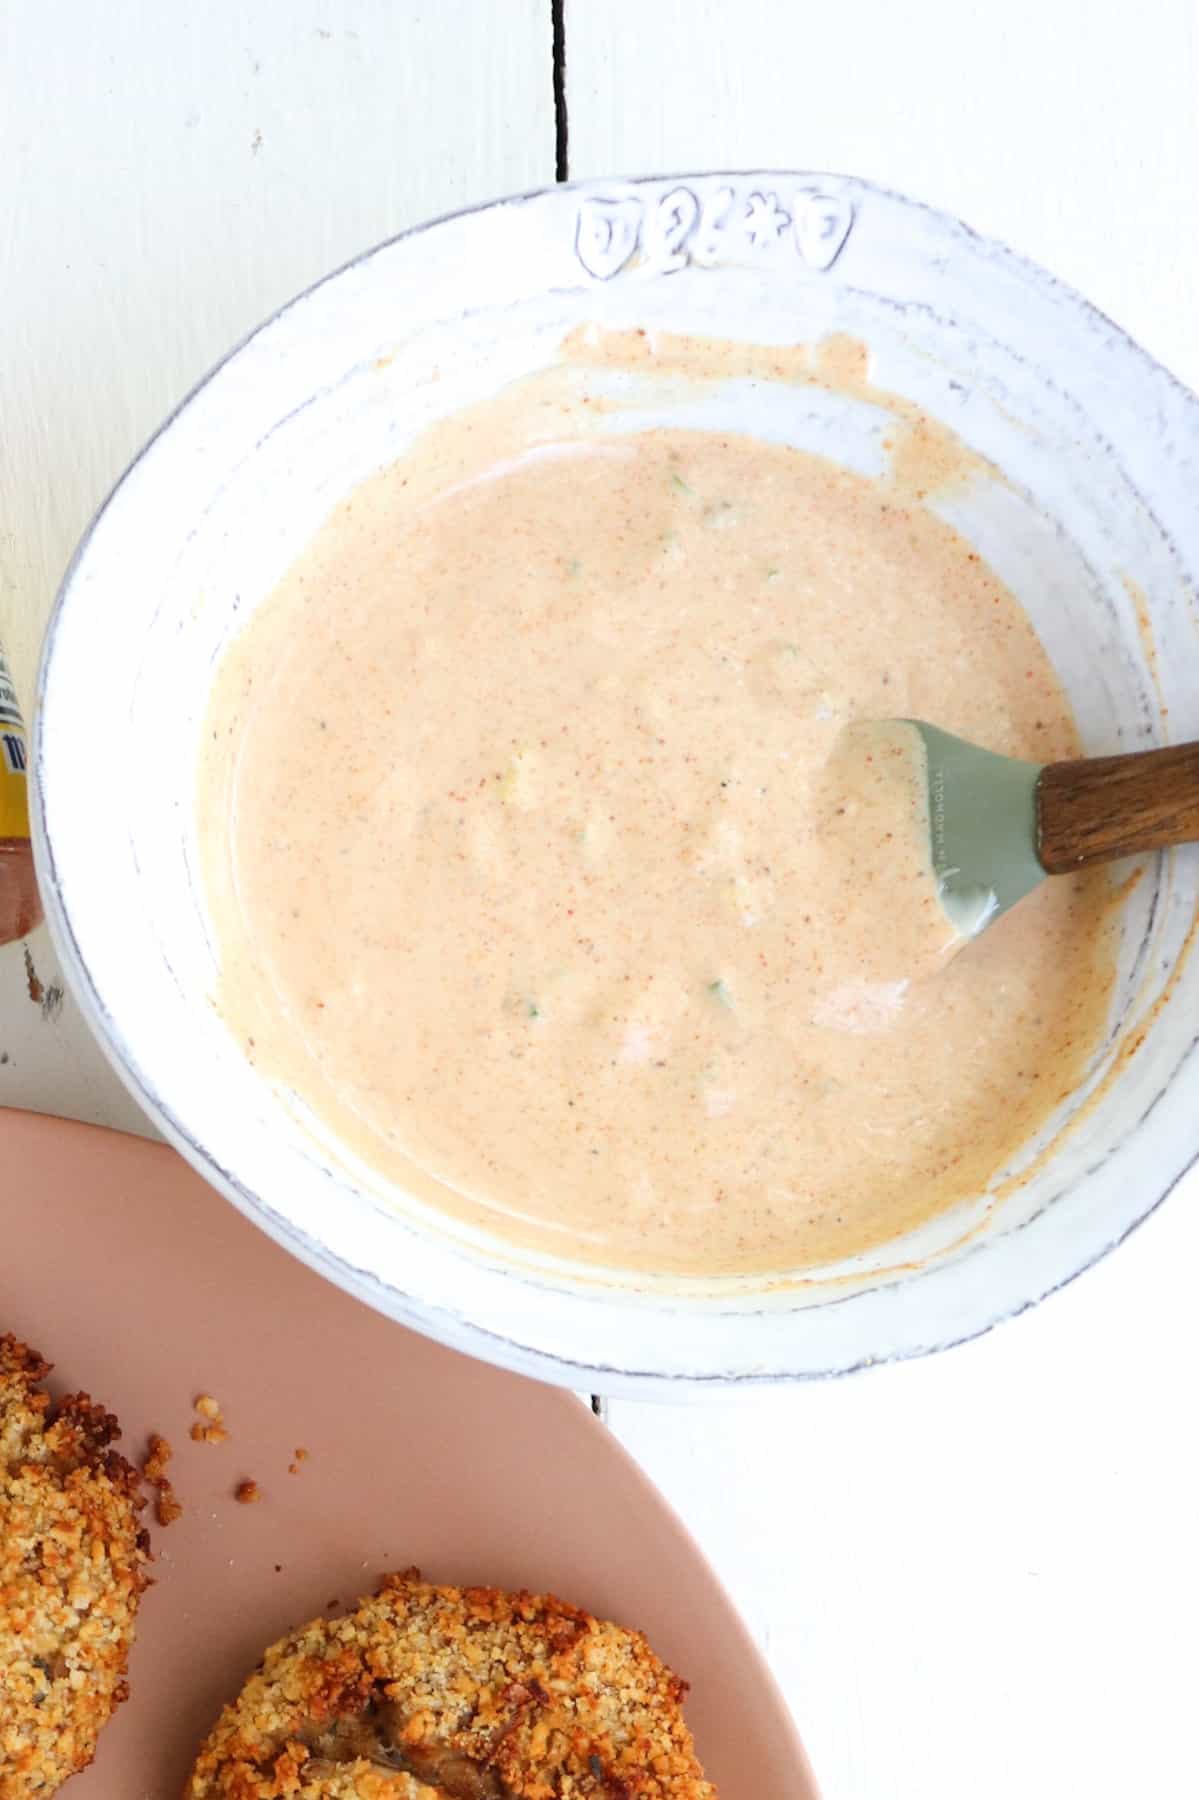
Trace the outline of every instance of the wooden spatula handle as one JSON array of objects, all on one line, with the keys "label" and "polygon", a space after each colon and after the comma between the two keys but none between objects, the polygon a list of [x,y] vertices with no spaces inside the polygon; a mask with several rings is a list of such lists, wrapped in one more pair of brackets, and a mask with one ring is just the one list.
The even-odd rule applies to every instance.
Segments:
[{"label": "wooden spatula handle", "polygon": [[1199,840],[1199,744],[1193,743],[1134,754],[1055,763],[1044,767],[1037,788],[1038,857],[1048,873],[1055,874],[1141,852]]}]

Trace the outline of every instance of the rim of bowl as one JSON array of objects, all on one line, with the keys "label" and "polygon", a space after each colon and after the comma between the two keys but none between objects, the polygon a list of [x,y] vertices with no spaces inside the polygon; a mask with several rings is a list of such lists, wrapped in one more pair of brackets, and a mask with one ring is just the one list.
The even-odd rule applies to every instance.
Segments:
[{"label": "rim of bowl", "polygon": [[[365,248],[293,295],[249,330],[197,380],[139,449],[98,505],[67,564],[47,621],[35,689],[32,730],[31,832],[48,928],[87,1024],[114,1071],[168,1141],[222,1196],[300,1261],[374,1308],[446,1346],[527,1375],[581,1391],[593,1385],[612,1397],[658,1394],[678,1398],[716,1388],[832,1379],[946,1350],[976,1339],[1065,1288],[1127,1239],[1199,1163],[1199,1142],[1120,1231],[1058,1277],[1000,1302],[968,1327],[942,1335],[913,1333],[891,1350],[801,1366],[670,1372],[659,1369],[610,1366],[532,1347],[394,1285],[311,1237],[245,1184],[193,1135],[139,1061],[110,1014],[79,946],[62,893],[45,801],[44,707],[54,650],[76,579],[98,527],[130,477],[212,380],[269,328],[324,287],[394,246],[474,215],[568,195],[610,197],[612,190],[702,182],[826,184],[838,191],[877,198],[961,233],[980,250],[1065,302],[1183,400],[1199,433],[1199,397],[1081,292],[1000,240],[976,231],[955,215],[876,182],[836,171],[776,168],[671,172],[587,179],[534,188],[439,214]],[[952,1265],[932,1263],[893,1284],[909,1296],[952,1272]],[[819,1302],[811,1311],[867,1299],[881,1290],[874,1285],[855,1295]],[[985,1254],[992,1246],[984,1240],[970,1254]],[[779,1316],[796,1319],[799,1307]]]}]

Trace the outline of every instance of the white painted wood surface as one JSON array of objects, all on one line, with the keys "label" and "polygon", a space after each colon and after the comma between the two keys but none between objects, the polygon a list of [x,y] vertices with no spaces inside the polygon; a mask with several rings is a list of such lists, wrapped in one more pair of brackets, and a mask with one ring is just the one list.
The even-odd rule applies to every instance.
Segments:
[{"label": "white painted wood surface", "polygon": [[[1199,1185],[1191,1181],[1116,1257],[1031,1315],[950,1356],[828,1387],[746,1395],[691,1409],[614,1404],[612,1423],[697,1531],[769,1651],[831,1800],[1049,1800],[1199,1795],[1190,1727],[1199,1650],[1199,1486],[1192,1447],[1192,1271],[1199,1266]],[[173,0],[8,0],[0,12],[0,624],[26,692],[50,595],[80,527],[139,442],[215,358],[279,301],[361,247],[420,217],[553,177],[549,0],[218,0],[204,8]],[[571,174],[772,164],[846,169],[916,193],[1003,237],[1078,285],[1194,385],[1199,381],[1199,236],[1191,216],[1199,147],[1194,0],[1155,0],[1133,16],[1113,0],[1014,0],[999,10],[947,0],[848,0],[834,8],[768,0],[565,0]],[[59,1009],[29,1000],[22,953],[6,951],[0,969],[0,1100],[131,1127],[138,1117],[66,1000]],[[30,946],[44,986],[58,977],[41,933]]]}]

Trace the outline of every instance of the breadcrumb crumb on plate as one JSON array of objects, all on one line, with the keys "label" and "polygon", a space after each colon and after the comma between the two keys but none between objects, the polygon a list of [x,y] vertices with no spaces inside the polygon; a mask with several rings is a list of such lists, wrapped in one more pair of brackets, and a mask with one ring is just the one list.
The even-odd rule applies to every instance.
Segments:
[{"label": "breadcrumb crumb on plate", "polygon": [[173,1449],[168,1440],[158,1433],[151,1433],[148,1452],[142,1466],[142,1474],[146,1483],[156,1491],[155,1514],[158,1524],[165,1528],[182,1516],[183,1507],[175,1492],[173,1484],[165,1472],[173,1457]]},{"label": "breadcrumb crumb on plate", "polygon": [[[26,1341],[51,1346],[61,1369],[85,1371],[90,1388],[118,1406],[127,1442],[141,1446],[157,1431],[175,1444],[170,1470],[185,1504],[183,1516],[155,1541],[154,1590],[142,1610],[128,1672],[132,1697],[102,1730],[95,1762],[71,1783],[70,1800],[167,1800],[182,1794],[203,1743],[270,1643],[294,1636],[297,1627],[415,1563],[445,1583],[566,1596],[587,1615],[560,1608],[567,1638],[586,1615],[598,1623],[573,1641],[628,1658],[665,1709],[663,1665],[692,1683],[683,1708],[699,1762],[722,1800],[815,1800],[816,1792],[791,1719],[770,1674],[713,1573],[670,1509],[603,1426],[572,1396],[473,1362],[397,1327],[324,1282],[266,1238],[164,1147],[75,1124],[0,1111],[0,1159],[23,1173],[5,1213],[5,1252],[23,1272],[13,1329]],[[282,1747],[274,1793],[312,1800],[449,1800],[448,1784],[376,1765],[350,1773]],[[230,1420],[241,1466],[187,1434],[200,1382]],[[456,1620],[469,1602],[408,1598],[416,1613]],[[262,1504],[236,1505],[231,1491],[248,1468],[263,1480]],[[311,1451],[299,1480],[283,1476],[300,1443]],[[609,1800],[603,1788],[576,1786],[569,1800]],[[531,1602],[545,1623],[519,1629],[549,1631],[552,1602]],[[404,1590],[392,1588],[376,1616],[395,1614]],[[360,1609],[340,1615],[326,1630],[351,1630]],[[632,1630],[617,1636],[604,1619],[644,1632],[655,1661]]]}]

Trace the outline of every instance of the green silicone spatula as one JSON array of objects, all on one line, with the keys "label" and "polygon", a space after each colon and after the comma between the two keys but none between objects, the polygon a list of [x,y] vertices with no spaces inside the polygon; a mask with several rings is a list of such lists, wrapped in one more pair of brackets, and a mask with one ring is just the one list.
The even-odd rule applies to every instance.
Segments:
[{"label": "green silicone spatula", "polygon": [[1199,840],[1199,744],[1193,743],[1139,753],[1038,765],[1000,756],[921,721],[905,721],[917,738],[926,776],[932,864],[944,913],[961,938],[973,937],[1050,875],[1062,874],[1136,853]]}]

